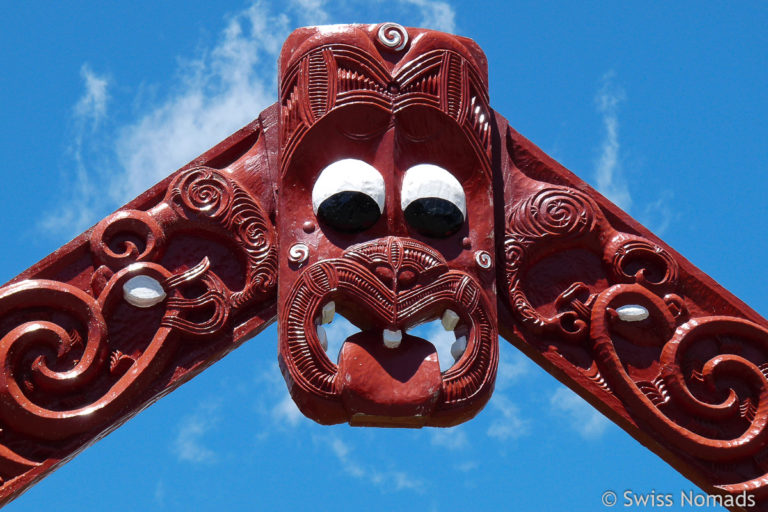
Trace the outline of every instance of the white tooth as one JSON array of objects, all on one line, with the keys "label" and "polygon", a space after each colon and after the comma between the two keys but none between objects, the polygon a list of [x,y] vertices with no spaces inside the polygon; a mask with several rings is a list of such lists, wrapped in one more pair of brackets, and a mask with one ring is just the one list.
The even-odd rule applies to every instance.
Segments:
[{"label": "white tooth", "polygon": [[402,330],[397,330],[393,331],[388,329],[383,329],[383,342],[386,347],[392,349],[399,347],[402,340]]},{"label": "white tooth", "polygon": [[335,301],[331,301],[323,306],[321,313],[321,324],[328,324],[332,322],[334,318],[335,314]]},{"label": "white tooth", "polygon": [[324,351],[327,351],[328,347],[327,335],[325,329],[321,326],[316,326],[317,334],[320,344]]},{"label": "white tooth", "polygon": [[466,336],[458,337],[451,347],[451,354],[454,360],[458,360],[464,353],[467,347],[467,341]]},{"label": "white tooth", "polygon": [[615,309],[618,315],[621,320],[627,322],[636,322],[644,320],[649,317],[649,312],[645,307],[638,305],[626,305]]},{"label": "white tooth", "polygon": [[459,318],[458,314],[451,310],[447,309],[442,316],[441,321],[443,326],[446,331],[453,331],[458,323],[460,318]]}]

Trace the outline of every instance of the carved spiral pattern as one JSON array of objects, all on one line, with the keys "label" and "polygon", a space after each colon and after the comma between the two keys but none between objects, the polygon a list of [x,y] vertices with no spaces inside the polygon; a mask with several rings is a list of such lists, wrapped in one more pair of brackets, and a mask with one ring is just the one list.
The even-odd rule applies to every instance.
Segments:
[{"label": "carved spiral pattern", "polygon": [[185,205],[192,210],[212,218],[219,218],[229,212],[232,199],[232,190],[226,178],[214,170],[205,168],[199,168],[184,174],[176,186],[180,197]]},{"label": "carved spiral pattern", "polygon": [[90,238],[91,251],[98,262],[106,265],[113,270],[117,270],[135,262],[152,260],[159,257],[165,245],[165,234],[158,222],[146,212],[137,210],[121,210],[107,217],[94,228]]},{"label": "carved spiral pattern", "polygon": [[233,293],[231,299],[233,307],[237,309],[252,301],[259,294],[267,293],[272,290],[276,281],[277,263],[273,229],[260,205],[235,181],[218,170],[202,167],[183,172],[170,187],[170,203],[184,207],[177,207],[177,212],[184,217],[192,220],[197,216],[209,219],[218,229],[223,236],[232,238],[245,253],[248,261],[246,284],[243,290]]},{"label": "carved spiral pattern", "polygon": [[[598,296],[592,314],[591,334],[597,363],[612,389],[633,413],[642,416],[667,442],[686,453],[695,453],[697,457],[714,461],[733,461],[754,455],[768,444],[768,380],[761,369],[768,360],[768,329],[743,319],[721,316],[695,318],[675,329],[675,321],[665,302],[644,286],[633,284],[620,284],[607,289]],[[719,352],[692,372],[711,391],[719,390],[718,379],[741,382],[754,394],[741,400],[733,387],[718,404],[711,396],[705,399],[697,398],[684,373],[686,353],[692,352],[698,343],[710,343],[721,335],[738,339],[742,347],[751,346],[749,353],[760,353],[760,361],[754,362],[739,354]],[[617,335],[633,344],[648,345],[648,337],[653,334],[659,341],[659,378],[649,382],[636,382],[625,369],[627,361],[622,361],[613,340]],[[698,433],[689,424],[685,425],[665,415],[658,406],[673,401],[676,410],[705,421],[738,420],[744,404],[757,403],[750,415],[744,417],[748,425],[741,435],[726,440]],[[622,305],[640,303],[650,311],[650,319],[639,329],[629,328],[611,312]]]},{"label": "carved spiral pattern", "polygon": [[615,281],[628,283],[637,282],[655,290],[673,290],[677,284],[678,276],[678,265],[668,252],[659,246],[643,238],[620,235],[613,242],[607,245],[606,257],[609,261]]},{"label": "carved spiral pattern", "polygon": [[381,25],[378,31],[378,40],[382,45],[395,51],[402,51],[406,46],[408,44],[409,38],[407,31],[403,26],[396,23],[389,22]]},{"label": "carved spiral pattern", "polygon": [[602,219],[598,206],[585,194],[576,190],[562,187],[545,187],[519,203],[508,217],[504,247],[508,297],[514,313],[523,324],[539,332],[545,329],[554,329],[565,339],[574,341],[583,338],[587,331],[584,321],[575,317],[574,312],[567,312],[548,317],[541,314],[531,304],[524,290],[523,276],[525,268],[533,262],[541,248],[555,240],[565,240],[576,241],[591,234],[596,230]]},{"label": "carved spiral pattern", "polygon": [[514,210],[510,223],[514,228],[514,232],[525,237],[534,238],[539,238],[551,236],[562,237],[577,237],[592,231],[595,227],[598,209],[594,202],[586,195],[574,189],[557,188],[552,187],[543,189],[527,199]]}]

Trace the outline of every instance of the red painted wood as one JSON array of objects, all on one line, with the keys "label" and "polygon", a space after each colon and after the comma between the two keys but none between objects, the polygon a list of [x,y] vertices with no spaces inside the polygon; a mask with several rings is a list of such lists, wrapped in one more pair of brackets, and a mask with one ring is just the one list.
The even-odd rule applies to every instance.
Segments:
[{"label": "red painted wood", "polygon": [[[409,427],[453,425],[474,417],[491,396],[498,357],[497,332],[702,488],[730,499],[746,492],[758,500],[755,510],[768,510],[768,322],[515,131],[488,106],[486,57],[471,39],[388,24],[299,29],[290,36],[281,54],[279,102],[250,124],[0,289],[0,477],[0,503],[6,502],[146,406],[207,367],[277,318],[279,323],[279,362],[292,396],[305,414],[321,423]],[[316,216],[312,199],[316,181],[326,167],[342,159],[358,159],[380,176],[383,206],[372,224],[351,234]],[[466,215],[458,230],[444,237],[427,236],[410,224],[401,202],[407,171],[420,163],[440,166],[456,179],[466,200]],[[429,342],[404,334],[396,349],[383,345],[384,330],[399,331],[441,315],[447,308],[459,314],[457,334],[467,334],[467,347],[452,368],[441,373]],[[328,302],[364,330],[344,343],[338,365],[327,356],[315,328]],[[136,308],[123,299],[124,283],[138,274],[156,279],[168,297],[150,308]],[[626,317],[626,306],[647,314],[647,319]]]},{"label": "red painted wood", "polygon": [[[298,30],[288,38],[280,58],[281,168],[278,191],[279,269],[279,360],[292,396],[303,413],[323,424],[340,423],[392,426],[451,426],[473,417],[491,397],[498,360],[493,261],[494,245],[490,131],[485,57],[471,40],[431,31],[393,27],[390,36],[404,46],[390,46],[379,25],[339,27],[330,32],[311,28]],[[313,185],[324,168],[335,161],[352,158],[362,160],[382,175],[386,201],[376,224],[352,235],[317,220],[312,207]],[[450,172],[463,186],[468,212],[460,230],[443,239],[421,235],[406,221],[401,204],[405,173],[416,164],[437,164]],[[383,330],[401,331],[427,320],[439,318],[447,308],[457,313],[469,335],[466,353],[447,372],[435,375],[436,353],[430,365],[423,340],[406,336],[399,347],[381,350]],[[314,323],[322,306],[333,300],[338,310],[364,330],[364,341],[343,348],[339,369],[329,358],[319,344]],[[393,377],[392,359],[402,368],[413,368],[414,375]],[[306,248],[306,258],[292,258],[292,249]],[[393,378],[408,385],[394,393]],[[317,229],[308,232],[304,225],[317,222]]]},{"label": "red painted wood", "polygon": [[[6,503],[77,453],[265,328],[275,318],[276,240],[270,213],[274,213],[271,179],[276,170],[272,139],[276,138],[276,118],[274,108],[226,140],[181,169],[0,289],[0,420],[4,426],[0,443],[0,504]],[[153,307],[137,308],[124,300],[124,283],[139,274],[159,281],[168,297]]]}]

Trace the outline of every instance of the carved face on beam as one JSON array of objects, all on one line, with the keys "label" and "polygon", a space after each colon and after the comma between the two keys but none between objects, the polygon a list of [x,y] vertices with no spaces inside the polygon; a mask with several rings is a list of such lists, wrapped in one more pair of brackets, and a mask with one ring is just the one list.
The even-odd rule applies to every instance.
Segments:
[{"label": "carved face on beam", "polygon": [[[385,24],[374,26],[323,27],[298,30],[285,42],[280,61],[280,141],[281,153],[278,207],[279,253],[279,361],[292,396],[304,414],[321,423],[393,426],[451,426],[473,417],[487,401],[493,389],[498,357],[496,315],[492,181],[490,159],[490,130],[485,57],[471,40],[424,30]],[[435,348],[429,341],[407,333],[412,327],[439,318],[456,336],[453,365],[442,373]],[[334,313],[343,315],[362,331],[345,340],[338,356],[327,353],[322,326]]]}]

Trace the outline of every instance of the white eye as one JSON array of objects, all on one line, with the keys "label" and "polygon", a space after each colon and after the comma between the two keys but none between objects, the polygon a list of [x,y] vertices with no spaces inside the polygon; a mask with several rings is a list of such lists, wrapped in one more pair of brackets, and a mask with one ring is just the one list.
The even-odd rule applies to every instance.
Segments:
[{"label": "white eye", "polygon": [[416,231],[427,236],[441,238],[446,237],[458,231],[466,217],[466,201],[463,188],[457,179],[445,169],[432,164],[418,164],[407,171],[403,180],[401,199],[401,206],[407,221]]},{"label": "white eye", "polygon": [[340,231],[359,232],[374,225],[383,212],[385,200],[385,187],[383,178],[377,170],[366,162],[355,159],[343,159],[328,165],[320,174],[315,183],[312,193],[313,210],[319,220]]}]

